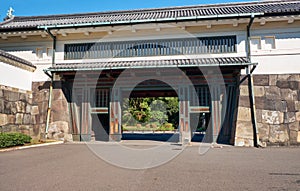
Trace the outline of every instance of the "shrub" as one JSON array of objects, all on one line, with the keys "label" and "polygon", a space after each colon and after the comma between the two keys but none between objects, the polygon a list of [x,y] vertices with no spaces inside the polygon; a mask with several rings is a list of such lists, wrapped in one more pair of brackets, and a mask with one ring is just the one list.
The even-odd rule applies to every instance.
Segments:
[{"label": "shrub", "polygon": [[23,145],[26,143],[30,143],[31,139],[31,137],[27,135],[20,133],[0,133],[0,148],[10,147],[14,146]]},{"label": "shrub", "polygon": [[173,128],[173,124],[171,123],[165,123],[164,126],[166,129],[172,129]]},{"label": "shrub", "polygon": [[162,125],[159,129],[161,131],[173,131],[174,129],[173,124],[171,123],[166,123]]}]

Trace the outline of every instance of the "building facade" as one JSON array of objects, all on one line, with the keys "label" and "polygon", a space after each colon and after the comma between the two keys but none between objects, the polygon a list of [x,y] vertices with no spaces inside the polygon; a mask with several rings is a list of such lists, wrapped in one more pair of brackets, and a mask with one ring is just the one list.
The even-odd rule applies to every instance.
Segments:
[{"label": "building facade", "polygon": [[[0,48],[7,53],[30,61],[36,68],[32,75],[32,106],[38,115],[31,114],[28,129],[34,129],[35,135],[45,135],[52,138],[80,141],[99,140],[111,140],[118,141],[122,139],[122,102],[125,97],[179,97],[179,142],[191,141],[197,115],[204,116],[209,119],[207,123],[206,141],[230,144],[239,146],[278,145],[300,144],[299,124],[300,120],[300,32],[300,1],[290,0],[288,1],[272,1],[162,8],[138,10],[77,14],[23,17],[11,16],[0,24]],[[14,123],[1,122],[4,128]],[[5,83],[1,81],[2,85],[13,86]],[[18,125],[14,130],[20,130]]]}]

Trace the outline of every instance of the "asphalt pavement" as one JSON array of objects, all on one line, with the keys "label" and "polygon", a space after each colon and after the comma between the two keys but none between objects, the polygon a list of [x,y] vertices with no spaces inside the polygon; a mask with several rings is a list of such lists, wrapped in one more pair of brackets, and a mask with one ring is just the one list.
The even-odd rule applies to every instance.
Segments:
[{"label": "asphalt pavement", "polygon": [[[175,144],[165,147],[176,152],[176,156],[171,159],[152,168],[138,170],[128,169],[123,166],[114,165],[108,161],[103,160],[95,150],[86,144],[74,144],[68,143],[63,144],[5,152],[0,152],[0,190],[91,190],[131,190],[135,191],[140,190],[170,190],[174,191],[179,190],[252,190],[300,190],[300,147],[263,148],[265,149],[251,148],[226,147],[218,148],[207,148],[206,152],[199,154],[200,145],[196,144],[185,148]],[[159,142],[128,141],[121,144],[123,148],[148,150],[164,144]],[[116,144],[102,143],[97,145],[100,149],[105,148],[113,153],[118,151],[114,148],[121,146]],[[125,154],[120,154],[119,159],[126,158]],[[163,154],[159,153],[158,158]]]}]

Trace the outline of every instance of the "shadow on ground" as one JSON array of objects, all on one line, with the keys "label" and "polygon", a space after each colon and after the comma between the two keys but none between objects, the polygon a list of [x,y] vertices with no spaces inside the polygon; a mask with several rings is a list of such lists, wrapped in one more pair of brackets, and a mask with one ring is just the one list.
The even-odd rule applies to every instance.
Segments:
[{"label": "shadow on ground", "polygon": [[[179,142],[179,133],[128,133],[128,132],[122,134],[122,140],[148,140],[155,141],[172,142]],[[204,135],[202,134],[194,133],[192,137],[192,142],[202,142]]]}]

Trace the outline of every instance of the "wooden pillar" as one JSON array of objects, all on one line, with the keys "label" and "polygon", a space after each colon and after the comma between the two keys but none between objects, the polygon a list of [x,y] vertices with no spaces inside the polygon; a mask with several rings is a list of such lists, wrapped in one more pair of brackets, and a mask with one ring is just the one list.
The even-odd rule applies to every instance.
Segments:
[{"label": "wooden pillar", "polygon": [[71,115],[72,133],[73,141],[80,141],[80,128],[81,110],[81,105],[82,101],[81,99],[81,95],[82,94],[78,95],[79,90],[75,89],[71,92],[70,91],[71,96],[70,111]]},{"label": "wooden pillar", "polygon": [[184,143],[184,144],[187,143],[191,142],[190,124],[189,105],[189,87],[187,86],[181,86],[183,87],[179,87],[179,110],[179,131],[180,133],[179,138],[179,142]]},{"label": "wooden pillar", "polygon": [[81,109],[82,107],[82,112],[80,136],[80,140],[83,141],[90,141],[91,139],[91,122],[90,105],[90,92],[88,87],[85,87],[81,90],[83,91],[82,98],[82,104]]},{"label": "wooden pillar", "polygon": [[118,89],[113,89],[111,93],[110,108],[110,127],[109,131],[110,137],[110,141],[120,141],[122,137],[121,130],[121,107],[120,103],[121,99],[121,91],[118,87]]},{"label": "wooden pillar", "polygon": [[221,89],[220,85],[213,85],[210,87],[211,95],[211,116],[212,123],[211,121],[212,142],[215,143],[217,142],[217,139],[221,128],[222,114],[221,95]]}]

